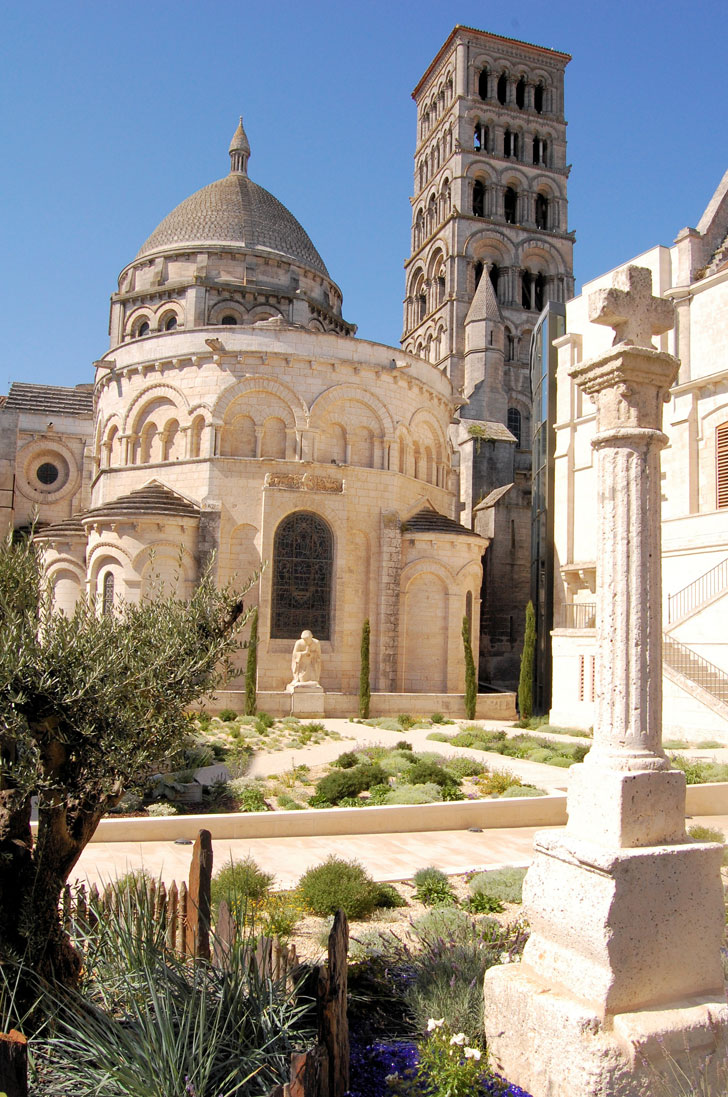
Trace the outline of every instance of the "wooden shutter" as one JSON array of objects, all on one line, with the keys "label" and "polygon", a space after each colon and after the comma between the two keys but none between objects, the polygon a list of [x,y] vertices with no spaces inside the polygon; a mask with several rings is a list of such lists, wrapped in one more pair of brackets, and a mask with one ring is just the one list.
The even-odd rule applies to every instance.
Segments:
[{"label": "wooden shutter", "polygon": [[717,508],[728,507],[728,423],[725,423],[716,428],[716,463],[717,473],[716,477],[717,485]]}]

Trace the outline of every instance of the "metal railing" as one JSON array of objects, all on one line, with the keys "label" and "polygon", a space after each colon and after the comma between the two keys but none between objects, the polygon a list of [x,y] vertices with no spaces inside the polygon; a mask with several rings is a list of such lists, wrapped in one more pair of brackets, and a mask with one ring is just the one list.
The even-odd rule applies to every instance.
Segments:
[{"label": "metal railing", "polygon": [[559,627],[573,629],[592,629],[596,627],[596,603],[572,602],[561,604],[560,623]]},{"label": "metal railing", "polygon": [[677,671],[724,703],[728,705],[728,674],[705,659],[692,649],[664,634],[663,639],[663,661]]},{"label": "metal railing", "polygon": [[673,595],[668,595],[668,623],[672,623],[687,616],[728,588],[728,557],[717,565]]}]

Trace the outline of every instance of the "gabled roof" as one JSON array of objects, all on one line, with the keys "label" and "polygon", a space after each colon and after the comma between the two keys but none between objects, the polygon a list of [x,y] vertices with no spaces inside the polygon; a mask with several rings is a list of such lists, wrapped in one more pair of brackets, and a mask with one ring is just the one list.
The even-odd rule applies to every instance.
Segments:
[{"label": "gabled roof", "polygon": [[54,415],[93,416],[93,385],[81,385],[74,387],[68,387],[12,382],[4,407],[25,411]]},{"label": "gabled roof", "polygon": [[143,487],[87,511],[81,516],[85,524],[104,518],[133,517],[146,514],[165,517],[200,518],[200,508],[159,482],[153,481]]}]

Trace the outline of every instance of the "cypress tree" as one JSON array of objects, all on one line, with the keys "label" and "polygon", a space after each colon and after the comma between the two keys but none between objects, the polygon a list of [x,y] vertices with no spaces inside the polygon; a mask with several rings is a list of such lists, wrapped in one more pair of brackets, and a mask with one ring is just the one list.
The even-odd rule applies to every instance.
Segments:
[{"label": "cypress tree", "polygon": [[370,622],[367,618],[363,624],[361,642],[361,656],[359,690],[359,717],[366,720],[369,716],[371,694],[370,685]]},{"label": "cypress tree", "polygon": [[251,623],[250,636],[248,644],[245,681],[245,715],[252,716],[256,714],[257,704],[256,686],[257,682],[257,642],[258,610],[256,606],[251,613]]},{"label": "cypress tree", "polygon": [[521,660],[518,690],[518,707],[521,720],[528,720],[533,714],[533,682],[536,641],[536,632],[535,613],[533,604],[530,600],[526,608],[525,631],[523,649]]},{"label": "cypress tree", "polygon": [[470,636],[470,624],[467,616],[463,617],[462,632],[465,666],[465,704],[466,718],[473,720],[476,715],[477,693],[477,682]]}]

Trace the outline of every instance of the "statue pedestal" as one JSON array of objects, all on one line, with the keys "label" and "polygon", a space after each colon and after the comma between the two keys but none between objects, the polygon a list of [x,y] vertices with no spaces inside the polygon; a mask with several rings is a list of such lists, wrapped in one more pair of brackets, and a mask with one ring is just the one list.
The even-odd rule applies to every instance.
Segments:
[{"label": "statue pedestal", "polygon": [[325,692],[323,688],[319,683],[307,682],[291,683],[286,686],[286,692],[291,695],[291,715],[299,717],[325,717],[325,706],[324,702]]}]

